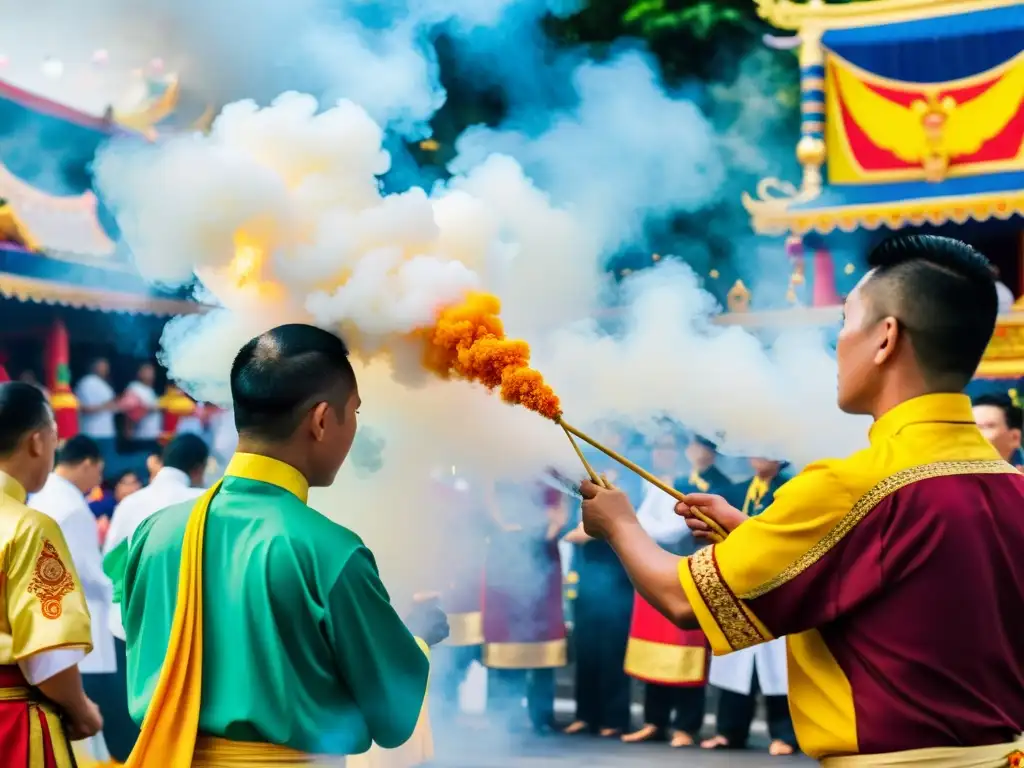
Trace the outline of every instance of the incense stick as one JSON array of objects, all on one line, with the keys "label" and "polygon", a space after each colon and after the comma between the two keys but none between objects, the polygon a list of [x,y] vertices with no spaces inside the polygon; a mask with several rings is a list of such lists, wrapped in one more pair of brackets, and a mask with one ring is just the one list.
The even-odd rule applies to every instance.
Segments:
[{"label": "incense stick", "polygon": [[602,477],[596,473],[586,458],[572,433],[562,425],[566,435],[588,474],[592,482],[603,487],[608,487]]},{"label": "incense stick", "polygon": [[[680,501],[685,501],[685,495],[665,483],[650,473],[620,454],[604,446],[584,433],[568,424],[560,418],[556,422],[569,434],[574,435],[618,462],[664,492]],[[713,537],[723,540],[727,535],[726,531],[716,522],[695,507],[691,507],[695,517],[705,523],[710,529]]]}]

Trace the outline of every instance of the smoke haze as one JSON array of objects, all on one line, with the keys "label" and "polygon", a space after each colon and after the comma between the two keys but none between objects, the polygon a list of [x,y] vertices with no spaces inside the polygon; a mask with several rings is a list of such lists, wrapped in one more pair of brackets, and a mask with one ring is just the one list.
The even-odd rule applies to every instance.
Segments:
[{"label": "smoke haze", "polygon": [[[296,0],[292,3],[100,0],[83,11],[70,2],[50,0],[25,11],[5,32],[9,64],[30,60],[28,28],[63,12],[62,27],[134,68],[156,56],[213,104],[228,103],[208,136],[180,136],[151,145],[120,141],[103,150],[95,165],[96,182],[147,278],[174,285],[197,274],[225,308],[206,317],[178,319],[165,332],[163,358],[173,376],[199,398],[225,402],[229,362],[244,340],[283,321],[311,321],[340,331],[354,350],[363,401],[363,419],[383,445],[381,470],[368,474],[347,466],[335,487],[319,496],[322,510],[350,524],[382,552],[390,582],[419,585],[421,559],[446,532],[431,525],[431,471],[453,469],[483,483],[493,478],[528,479],[550,465],[578,475],[576,460],[560,431],[534,414],[506,406],[476,385],[429,379],[409,334],[472,288],[499,294],[508,330],[532,343],[535,362],[561,396],[568,419],[586,429],[610,418],[647,432],[665,415],[723,440],[727,449],[804,461],[846,451],[864,441],[864,424],[839,413],[834,404],[835,365],[817,333],[781,336],[770,350],[742,329],[711,326],[715,303],[692,271],[671,259],[617,288],[606,277],[605,262],[623,248],[645,248],[645,226],[677,211],[697,212],[736,198],[730,175],[761,168],[757,110],[769,106],[753,100],[727,130],[709,120],[691,93],[666,91],[647,53],[623,48],[598,64],[572,52],[550,64],[536,26],[543,13],[573,11],[573,3],[454,0],[376,3]],[[504,85],[512,104],[501,126],[470,128],[459,139],[450,181],[389,196],[381,192],[380,178],[391,166],[385,136],[421,137],[444,100],[433,39],[443,29],[463,57]],[[536,95],[550,73],[564,73],[566,98]],[[594,319],[612,301],[625,302],[619,328]],[[59,79],[35,79],[56,98],[75,96]],[[250,251],[245,271],[233,259],[238,249]],[[395,542],[395,531],[415,532],[415,542]],[[40,51],[68,42],[51,38]]]}]

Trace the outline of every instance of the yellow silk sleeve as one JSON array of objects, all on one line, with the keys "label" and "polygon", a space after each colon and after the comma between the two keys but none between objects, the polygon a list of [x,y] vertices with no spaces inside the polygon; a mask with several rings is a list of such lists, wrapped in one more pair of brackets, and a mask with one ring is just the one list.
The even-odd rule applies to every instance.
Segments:
[{"label": "yellow silk sleeve", "polygon": [[772,504],[761,514],[748,520],[732,531],[724,542],[705,548],[680,562],[679,579],[716,656],[775,639],[750,604],[752,600],[784,584],[814,561],[816,551],[851,509],[851,498],[832,462],[823,462],[809,466],[777,491]]},{"label": "yellow silk sleeve", "polygon": [[12,657],[19,661],[40,652],[59,648],[74,647],[92,651],[90,615],[82,588],[62,533],[57,523],[47,516],[30,509],[20,521],[14,540],[8,552],[4,585],[9,622],[12,629]]}]

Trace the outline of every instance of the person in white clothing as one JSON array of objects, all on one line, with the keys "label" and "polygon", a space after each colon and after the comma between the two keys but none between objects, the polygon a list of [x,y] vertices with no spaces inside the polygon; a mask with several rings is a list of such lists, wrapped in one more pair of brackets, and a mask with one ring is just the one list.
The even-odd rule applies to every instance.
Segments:
[{"label": "person in white clothing", "polygon": [[[793,755],[797,744],[787,700],[787,657],[784,637],[770,642],[712,658],[709,682],[720,691],[715,736],[701,743],[705,749],[746,748],[759,694],[764,697],[770,740],[769,753],[774,756]],[[737,484],[725,495],[749,517],[757,516],[771,504],[775,493],[790,477],[785,471],[786,463],[768,458],[751,458],[750,463],[756,474],[748,481]]]},{"label": "person in white clothing", "polygon": [[96,519],[84,495],[98,485],[102,477],[104,462],[100,449],[94,440],[84,435],[79,435],[67,441],[57,454],[55,467],[41,490],[28,498],[30,506],[47,515],[57,522],[64,534],[73,563],[78,572],[91,617],[93,649],[79,665],[87,695],[96,703],[105,718],[110,699],[113,679],[117,667],[113,638],[108,626],[106,616],[112,593],[112,584],[103,569]]},{"label": "person in white clothing", "polygon": [[116,457],[116,439],[115,414],[118,409],[117,394],[109,382],[110,372],[109,362],[103,358],[97,358],[92,362],[89,373],[80,379],[74,391],[79,405],[80,418],[79,420],[80,432],[96,441],[99,446],[105,460],[109,463],[112,458]]},{"label": "person in white clothing", "polygon": [[126,400],[132,403],[131,411],[126,410],[126,414],[134,421],[133,437],[141,449],[149,450],[156,447],[161,436],[163,425],[163,419],[159,406],[159,399],[154,388],[156,377],[155,367],[150,363],[143,363],[138,369],[136,377],[127,387],[124,394]]},{"label": "person in white clothing", "polygon": [[[163,509],[197,497],[204,491],[201,487],[210,452],[205,442],[198,435],[186,434],[175,437],[166,447],[149,485],[127,497],[115,508],[105,540],[103,566],[106,573],[118,586],[122,583],[129,545],[132,535],[145,520]],[[113,727],[107,728],[111,735],[106,741],[112,757],[119,762],[124,762],[130,754],[139,733],[138,727],[130,717],[127,700],[125,631],[121,619],[120,594],[114,594],[109,609],[109,629],[113,635],[118,668],[117,675],[119,701],[110,713],[103,712],[108,724],[117,723],[116,736]]]}]

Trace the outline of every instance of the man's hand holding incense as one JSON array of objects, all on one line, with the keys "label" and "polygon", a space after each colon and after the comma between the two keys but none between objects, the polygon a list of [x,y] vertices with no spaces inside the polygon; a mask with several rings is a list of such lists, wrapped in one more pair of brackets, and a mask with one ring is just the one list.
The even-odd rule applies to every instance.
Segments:
[{"label": "man's hand holding incense", "polygon": [[585,533],[595,539],[610,540],[623,526],[638,525],[636,513],[626,494],[617,489],[604,488],[586,479],[580,486],[580,492],[583,497],[582,508],[582,522]]},{"label": "man's hand holding incense", "polygon": [[663,549],[644,531],[628,498],[622,491],[600,487],[589,480],[581,484],[583,526],[587,535],[607,541],[619,558],[635,588],[643,598],[677,626],[693,629],[695,620],[678,575],[681,558]]},{"label": "man's hand holding incense", "polygon": [[695,539],[707,541],[711,540],[712,534],[709,526],[695,515],[698,511],[719,524],[728,534],[749,518],[748,516],[731,505],[722,496],[711,494],[695,493],[686,495],[685,500],[678,503],[675,508],[676,513],[684,518]]}]

